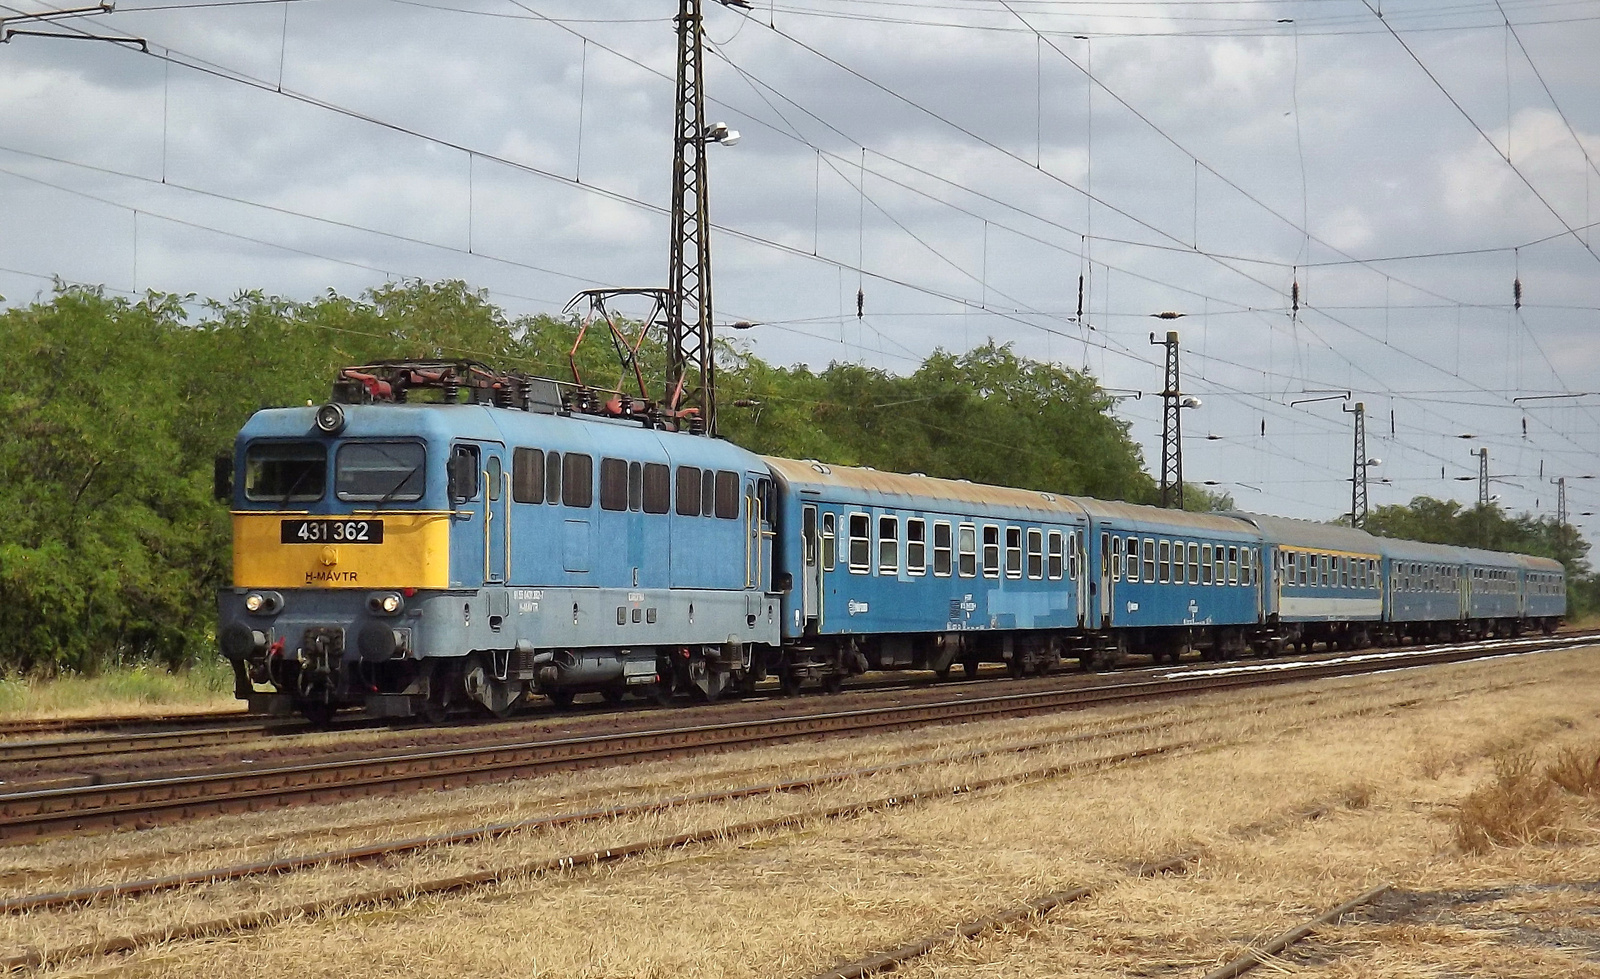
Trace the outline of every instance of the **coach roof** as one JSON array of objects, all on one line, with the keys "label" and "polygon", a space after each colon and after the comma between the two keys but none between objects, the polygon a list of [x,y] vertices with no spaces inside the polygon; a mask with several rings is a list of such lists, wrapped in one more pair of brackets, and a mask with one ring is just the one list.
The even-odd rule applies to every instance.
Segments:
[{"label": "coach roof", "polygon": [[1239,511],[1228,511],[1233,515],[1258,527],[1266,540],[1278,545],[1359,554],[1377,555],[1381,553],[1381,544],[1377,538],[1365,531],[1340,525]]},{"label": "coach roof", "polygon": [[827,464],[814,461],[764,457],[764,462],[793,489],[800,492],[811,491],[831,499],[846,498],[884,506],[907,508],[924,507],[924,502],[958,503],[981,508],[1005,508],[1036,513],[1040,515],[1082,517],[1085,511],[1074,498],[1058,494],[973,483],[965,481],[878,471],[874,469]]}]

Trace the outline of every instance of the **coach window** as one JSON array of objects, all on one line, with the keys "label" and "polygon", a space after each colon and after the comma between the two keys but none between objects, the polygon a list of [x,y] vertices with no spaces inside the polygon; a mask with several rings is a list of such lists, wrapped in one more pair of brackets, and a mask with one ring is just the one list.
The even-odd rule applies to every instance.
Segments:
[{"label": "coach window", "polygon": [[908,574],[920,576],[926,574],[926,524],[924,518],[909,518],[906,525],[906,570]]},{"label": "coach window", "polygon": [[880,574],[893,575],[898,572],[898,552],[899,548],[898,531],[898,518],[893,516],[881,516],[878,521],[878,536],[879,542],[878,569]]},{"label": "coach window", "polygon": [[676,475],[676,514],[686,516],[698,516],[700,512],[701,473],[698,467],[679,466]]},{"label": "coach window", "polygon": [[933,534],[933,572],[936,576],[947,577],[953,573],[953,552],[952,529],[950,523],[943,521],[934,523]]},{"label": "coach window", "polygon": [[715,516],[720,519],[735,519],[739,516],[740,498],[740,478],[738,473],[729,471],[717,471],[715,477]]},{"label": "coach window", "polygon": [[1159,583],[1170,583],[1170,542],[1162,539],[1159,543]]},{"label": "coach window", "polygon": [[[1051,530],[1048,535],[1047,550],[1047,576],[1053,580],[1060,579],[1063,575],[1063,543],[1061,531]],[[1116,548],[1118,552],[1113,560],[1115,568],[1116,558],[1120,558],[1120,548]]]},{"label": "coach window", "polygon": [[588,508],[593,504],[594,483],[593,472],[593,460],[590,455],[578,453],[567,453],[562,460],[562,501],[567,507]]},{"label": "coach window", "polygon": [[1188,545],[1188,584],[1199,584],[1201,579],[1200,568],[1200,544],[1191,541]]},{"label": "coach window", "polygon": [[998,577],[1000,572],[1000,559],[999,528],[994,525],[984,525],[983,530],[983,573],[985,577]]},{"label": "coach window", "polygon": [[1027,577],[1031,579],[1040,579],[1044,577],[1043,535],[1041,530],[1029,528],[1027,532]]},{"label": "coach window", "polygon": [[1254,584],[1255,578],[1254,571],[1255,567],[1254,552],[1251,548],[1246,547],[1241,550],[1241,583],[1247,586]]},{"label": "coach window", "polygon": [[1022,533],[1021,529],[1009,526],[1006,530],[1006,576],[1014,578],[1021,577],[1023,572],[1023,562]]},{"label": "coach window", "polygon": [[1238,549],[1235,545],[1228,548],[1228,584],[1233,585],[1238,583]]},{"label": "coach window", "polygon": [[546,453],[544,466],[545,482],[544,501],[552,505],[561,503],[562,457],[561,453],[553,450]]},{"label": "coach window", "polygon": [[1142,558],[1143,578],[1145,582],[1154,583],[1156,579],[1156,541],[1151,538],[1144,538],[1142,544]]},{"label": "coach window", "polygon": [[934,524],[933,533],[933,572],[936,576],[947,577],[953,573],[953,541],[951,523],[940,521]]},{"label": "coach window", "polygon": [[1127,540],[1126,555],[1127,566],[1125,576],[1126,580],[1137,583],[1140,579],[1140,538],[1129,536]]},{"label": "coach window", "polygon": [[1211,585],[1214,581],[1212,564],[1213,558],[1213,545],[1209,543],[1200,545],[1200,583],[1204,585]]},{"label": "coach window", "polygon": [[615,511],[623,511],[627,509],[627,464],[624,460],[612,458],[602,458],[600,470],[600,502],[602,510]]},{"label": "coach window", "polygon": [[1069,532],[1067,536],[1067,574],[1074,581],[1078,580],[1080,569],[1080,560],[1083,549],[1083,534],[1081,530]]},{"label": "coach window", "polygon": [[958,545],[959,567],[959,576],[968,578],[976,576],[977,572],[976,547],[976,527],[971,524],[964,524],[959,526]]},{"label": "coach window", "polygon": [[1137,580],[1137,564],[1136,547],[1132,548],[1134,555],[1132,562],[1126,562],[1124,552],[1124,540],[1120,537],[1113,537],[1112,541],[1111,574],[1113,582],[1123,580],[1125,566],[1128,580],[1133,581]]},{"label": "coach window", "polygon": [[516,448],[513,452],[513,466],[512,497],[515,502],[524,503],[542,503],[544,498],[544,453],[540,449]]},{"label": "coach window", "polygon": [[849,531],[848,552],[849,568],[852,573],[863,574],[870,573],[871,549],[869,515],[862,513],[854,513],[849,516],[848,531]]},{"label": "coach window", "polygon": [[825,571],[833,571],[835,566],[836,536],[836,519],[834,513],[823,513],[821,522],[822,566]]}]

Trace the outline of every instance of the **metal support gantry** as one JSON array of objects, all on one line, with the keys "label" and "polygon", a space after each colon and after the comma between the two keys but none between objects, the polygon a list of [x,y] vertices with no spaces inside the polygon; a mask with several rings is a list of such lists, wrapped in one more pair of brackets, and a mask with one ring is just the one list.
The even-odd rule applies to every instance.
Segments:
[{"label": "metal support gantry", "polygon": [[1183,509],[1184,501],[1181,424],[1181,395],[1178,358],[1179,336],[1176,331],[1169,331],[1164,340],[1158,340],[1152,334],[1151,344],[1165,346],[1165,381],[1162,393],[1163,407],[1162,454],[1160,487],[1160,505],[1165,508]]},{"label": "metal support gantry", "polygon": [[676,117],[675,123],[668,302],[666,312],[668,370],[665,400],[670,412],[693,411],[699,415],[698,427],[709,435],[716,435],[715,369],[712,330],[711,246],[705,149],[709,134],[705,119],[703,88],[703,30],[700,0],[680,0],[676,19],[678,46]]},{"label": "metal support gantry", "polygon": [[1354,452],[1353,457],[1351,522],[1353,527],[1361,528],[1366,521],[1368,514],[1368,467],[1371,462],[1366,453],[1365,412],[1364,403],[1356,402],[1353,408],[1347,407],[1342,410],[1354,414]]}]

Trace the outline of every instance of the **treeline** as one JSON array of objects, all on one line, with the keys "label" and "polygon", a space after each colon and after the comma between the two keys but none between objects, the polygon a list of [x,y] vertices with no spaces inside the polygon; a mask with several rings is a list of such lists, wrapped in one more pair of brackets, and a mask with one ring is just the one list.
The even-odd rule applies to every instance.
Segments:
[{"label": "treeline", "polygon": [[[0,672],[92,669],[108,661],[155,660],[174,666],[212,655],[213,590],[226,583],[230,561],[227,509],[210,499],[212,459],[229,451],[235,431],[257,408],[326,401],[335,372],[343,366],[396,357],[466,359],[566,379],[576,323],[544,317],[512,318],[460,282],[388,286],[357,298],[334,295],[303,303],[252,293],[202,305],[156,294],[136,303],[83,289],[61,289],[52,300],[0,312],[0,514]],[[720,350],[723,435],[756,451],[1145,502],[1155,494],[1136,445],[1091,376],[1018,357],[1006,348],[991,345],[959,356],[937,354],[905,378],[857,365],[837,363],[822,371],[776,367],[728,346]],[[606,337],[592,331],[578,355],[586,381],[615,387],[620,373]],[[661,350],[649,347],[647,379],[660,378]]]},{"label": "treeline", "polygon": [[[51,300],[0,312],[0,613],[0,673],[93,669],[108,662],[155,661],[175,666],[213,655],[214,590],[226,583],[231,561],[227,509],[211,499],[212,459],[230,450],[235,432],[257,408],[325,401],[339,367],[392,358],[467,359],[564,379],[578,324],[548,317],[512,318],[460,281],[385,287],[355,298],[331,294],[306,303],[252,293],[199,305],[174,296],[151,295],[138,303],[83,289],[61,289]],[[823,370],[774,366],[729,345],[719,347],[722,435],[757,452],[1139,502],[1155,502],[1156,488],[1111,399],[1088,374],[1020,357],[1006,347],[991,344],[959,355],[937,352],[909,377],[838,362]],[[621,374],[607,337],[592,330],[576,356],[586,382],[614,388]],[[1192,509],[1228,508],[1232,501],[1190,485],[1185,493]],[[646,379],[661,378],[662,350],[646,346]]]}]

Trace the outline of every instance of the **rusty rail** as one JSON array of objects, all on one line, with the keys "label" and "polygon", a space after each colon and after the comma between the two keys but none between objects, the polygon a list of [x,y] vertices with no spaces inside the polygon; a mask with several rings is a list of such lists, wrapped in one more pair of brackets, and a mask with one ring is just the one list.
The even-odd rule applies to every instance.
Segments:
[{"label": "rusty rail", "polygon": [[1393,887],[1392,883],[1383,883],[1309,921],[1285,932],[1258,948],[1251,947],[1226,964],[1207,973],[1202,979],[1234,979],[1261,964],[1270,956],[1276,956],[1292,945],[1311,935],[1319,928],[1336,922],[1345,915],[1377,899]]},{"label": "rusty rail", "polygon": [[838,820],[907,806],[917,802],[970,794],[991,788],[1056,778],[1077,772],[1095,771],[1159,756],[1193,746],[1183,743],[1129,751],[1012,774],[925,789],[918,789],[869,800],[704,829],[516,865],[288,905],[82,943],[53,950],[25,948],[0,957],[0,970],[15,971],[133,951],[143,947],[176,941],[237,934],[262,929],[286,920],[315,918],[355,908],[373,907],[489,886],[515,879],[598,866],[649,853],[801,826],[811,822]]},{"label": "rusty rail", "polygon": [[1271,685],[1546,650],[1582,644],[1584,640],[1565,638],[1365,656],[1351,655],[1333,661],[1271,664],[1268,670],[1239,665],[1100,686],[1040,690],[953,701],[870,708],[603,735],[417,752],[250,770],[49,789],[0,795],[0,842],[129,827],[141,827],[201,816],[339,801],[368,796],[453,788],[563,770],[642,762],[710,751],[737,750],[807,738],[868,734],[931,725],[1036,714],[1090,706]]}]

